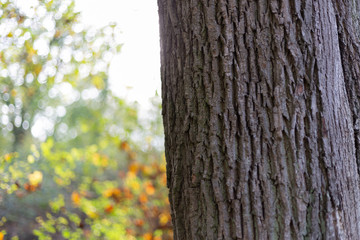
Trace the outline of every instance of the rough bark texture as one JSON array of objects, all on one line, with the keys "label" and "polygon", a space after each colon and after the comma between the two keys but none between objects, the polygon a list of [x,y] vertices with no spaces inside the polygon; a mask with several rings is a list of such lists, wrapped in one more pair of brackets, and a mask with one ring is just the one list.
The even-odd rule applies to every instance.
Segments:
[{"label": "rough bark texture", "polygon": [[360,205],[359,170],[357,162],[360,158],[359,114],[360,110],[360,66],[356,10],[359,9],[359,1],[333,0],[158,0],[161,32],[161,45],[163,110],[169,194],[175,239],[360,239]]}]

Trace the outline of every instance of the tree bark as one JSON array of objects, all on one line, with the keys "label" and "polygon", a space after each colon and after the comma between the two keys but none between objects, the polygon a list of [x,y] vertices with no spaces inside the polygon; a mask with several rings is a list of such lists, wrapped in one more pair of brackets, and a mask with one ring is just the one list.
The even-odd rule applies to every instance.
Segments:
[{"label": "tree bark", "polygon": [[169,195],[175,239],[360,239],[360,215],[359,174],[360,146],[359,126],[360,100],[360,65],[358,39],[358,1],[329,0],[258,0],[158,0],[160,20],[163,112]]}]

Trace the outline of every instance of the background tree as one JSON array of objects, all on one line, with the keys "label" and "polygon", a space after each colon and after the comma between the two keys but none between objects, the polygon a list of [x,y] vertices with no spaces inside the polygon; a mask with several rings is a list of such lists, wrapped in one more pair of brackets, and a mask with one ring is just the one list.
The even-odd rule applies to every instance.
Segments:
[{"label": "background tree", "polygon": [[[0,103],[2,111],[1,127],[3,133],[2,146],[11,145],[14,151],[23,144],[27,137],[31,138],[30,131],[35,132],[35,136],[43,140],[48,136],[53,135],[59,137],[59,121],[65,116],[66,111],[81,100],[95,98],[99,95],[105,100],[107,92],[107,70],[113,55],[119,51],[121,45],[116,42],[119,32],[114,25],[107,26],[102,29],[87,29],[79,20],[79,14],[74,9],[75,5],[74,1],[34,1],[32,5],[16,3],[12,1],[4,1],[1,5],[1,46],[0,60],[1,75],[0,90],[1,94]],[[61,122],[63,127],[65,123]]]},{"label": "background tree", "polygon": [[153,98],[153,107],[145,119],[139,119],[137,103],[131,104],[113,95],[108,83],[108,69],[112,57],[119,52],[118,29],[114,24],[98,29],[85,27],[71,0],[45,0],[23,1],[1,0],[0,5],[0,211],[0,240],[46,239],[171,239],[171,227],[167,196],[165,166],[162,143],[162,126],[160,116],[160,105],[158,97]]},{"label": "background tree", "polygon": [[359,154],[359,92],[360,64],[358,42],[359,28],[358,24],[359,6],[353,1],[327,0],[313,1],[275,1],[271,0],[255,1],[211,1],[196,0],[174,1],[158,0],[160,17],[163,107],[168,184],[175,239],[358,239],[360,231],[359,221],[360,215],[359,177],[357,161]]}]

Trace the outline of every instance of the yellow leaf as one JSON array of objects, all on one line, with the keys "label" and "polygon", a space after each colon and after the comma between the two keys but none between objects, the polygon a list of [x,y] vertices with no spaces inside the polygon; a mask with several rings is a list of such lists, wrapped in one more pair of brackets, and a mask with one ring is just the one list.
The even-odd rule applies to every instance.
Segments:
[{"label": "yellow leaf", "polygon": [[116,198],[120,198],[121,196],[121,190],[117,188],[110,188],[112,189],[108,189],[103,192],[103,196],[107,198],[111,198],[109,197]]},{"label": "yellow leaf", "polygon": [[59,186],[66,186],[66,182],[62,179],[58,177],[57,178],[55,175],[54,180]]},{"label": "yellow leaf", "polygon": [[160,184],[161,182],[163,186],[166,186],[167,184],[167,177],[165,173],[163,173],[160,180]]},{"label": "yellow leaf", "polygon": [[131,181],[129,184],[130,188],[131,188],[135,191],[139,190],[140,188],[140,184],[135,180]]},{"label": "yellow leaf", "polygon": [[99,215],[94,211],[89,211],[85,213],[91,218],[94,219],[98,217]]},{"label": "yellow leaf", "polygon": [[164,162],[165,163],[161,163],[159,167],[160,171],[164,173],[165,171],[166,173],[166,163]]},{"label": "yellow leaf", "polygon": [[160,213],[159,220],[160,225],[164,226],[165,225],[169,222],[170,218],[170,216],[166,215],[168,214],[163,213],[161,215]]},{"label": "yellow leaf", "polygon": [[33,173],[28,175],[28,179],[30,184],[34,186],[38,186],[42,181],[43,180],[43,176],[42,172],[38,171],[34,171]]},{"label": "yellow leaf", "polygon": [[136,178],[136,174],[133,172],[130,171],[126,173],[128,174],[126,175],[127,179],[133,180],[132,179]]},{"label": "yellow leaf", "polygon": [[42,69],[42,65],[38,64],[37,63],[34,67],[34,72],[36,75],[40,75],[38,74],[40,73]]},{"label": "yellow leaf", "polygon": [[26,50],[27,54],[26,59],[26,61],[30,63],[31,61],[32,63],[32,58],[37,52],[36,50],[32,48],[32,44],[28,41],[25,41],[25,45],[24,43]]},{"label": "yellow leaf", "polygon": [[103,167],[107,167],[108,165],[108,158],[106,156],[102,156],[101,161],[101,166]]},{"label": "yellow leaf", "polygon": [[35,159],[33,155],[28,155],[27,160],[27,161],[31,164],[35,162]]},{"label": "yellow leaf", "polygon": [[106,155],[101,155],[98,153],[94,153],[93,156],[92,161],[95,166],[100,166],[104,167],[108,166],[109,163],[108,158]]},{"label": "yellow leaf", "polygon": [[14,89],[12,89],[10,93],[14,98],[17,94],[17,91]]},{"label": "yellow leaf", "polygon": [[142,171],[145,176],[149,176],[153,174],[154,173],[153,169],[149,166],[143,166]]},{"label": "yellow leaf", "polygon": [[4,233],[2,232],[0,232],[0,240],[3,240],[4,238]]},{"label": "yellow leaf", "polygon": [[92,161],[95,166],[99,166],[100,164],[100,159],[101,157],[99,153],[94,153],[93,156]]},{"label": "yellow leaf", "polygon": [[10,161],[12,158],[12,154],[10,153],[8,153],[4,155],[4,160],[6,161]]},{"label": "yellow leaf", "polygon": [[104,89],[105,85],[104,81],[103,80],[100,76],[94,76],[92,80],[93,83],[96,88],[100,90]]}]

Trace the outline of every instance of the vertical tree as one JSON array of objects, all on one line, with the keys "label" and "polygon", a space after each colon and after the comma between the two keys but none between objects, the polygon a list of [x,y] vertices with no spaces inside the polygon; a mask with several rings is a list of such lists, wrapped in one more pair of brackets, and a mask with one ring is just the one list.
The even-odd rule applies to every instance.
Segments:
[{"label": "vertical tree", "polygon": [[296,0],[261,0],[257,1],[241,0],[184,0],[178,1],[158,0],[160,17],[163,109],[169,195],[171,205],[175,239],[360,239],[360,219],[359,170],[357,162],[359,158],[359,92],[360,66],[358,42],[358,1],[336,0]]}]

